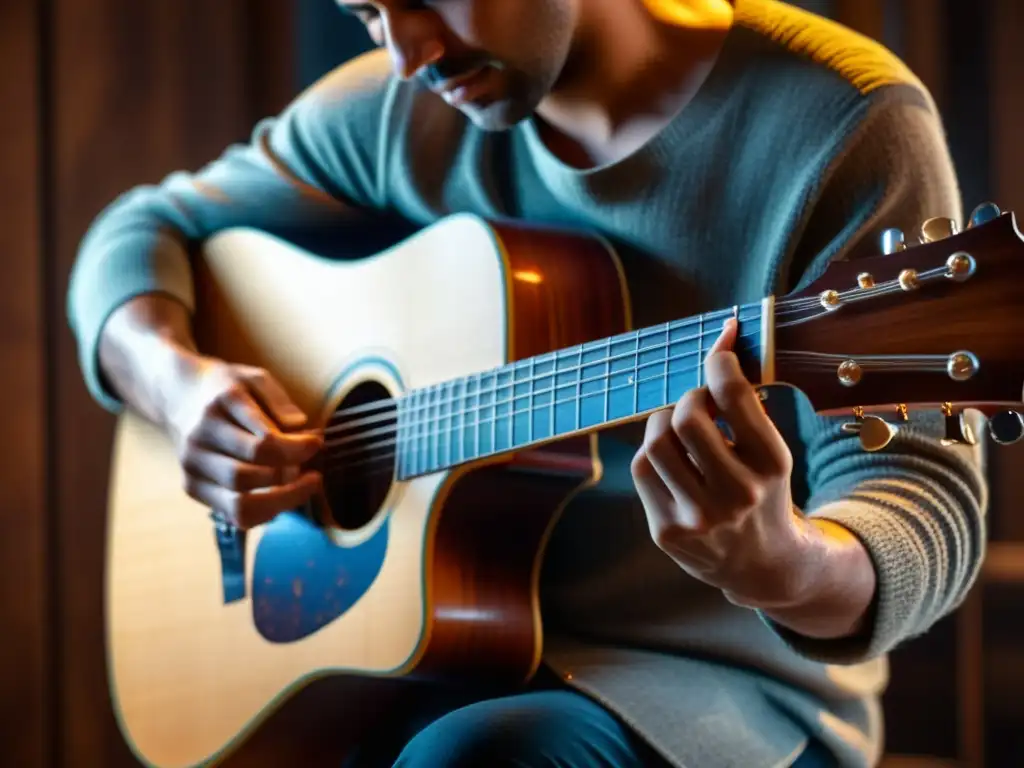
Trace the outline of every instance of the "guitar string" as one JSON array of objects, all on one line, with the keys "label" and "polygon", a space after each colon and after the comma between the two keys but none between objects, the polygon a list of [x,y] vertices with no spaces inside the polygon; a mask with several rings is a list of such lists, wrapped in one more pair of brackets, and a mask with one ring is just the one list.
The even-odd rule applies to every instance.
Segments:
[{"label": "guitar string", "polygon": [[[758,313],[743,322],[760,322],[760,304],[746,304],[707,313],[695,318],[687,318],[640,330],[634,333],[610,338],[605,342],[591,342],[596,347],[607,346],[635,341],[639,342],[641,338],[657,336],[720,318],[724,320],[737,315],[741,309],[758,308]],[[823,307],[819,297],[798,298],[777,300],[774,312],[775,318],[805,312],[812,309],[818,310],[809,316],[783,323],[777,323],[775,328],[785,328],[811,321],[829,315],[833,311]],[[840,302],[861,301],[885,295],[904,292],[898,281],[893,280],[867,288],[855,288],[836,293]],[[399,400],[412,398],[412,392],[400,398],[389,398],[337,411],[331,416],[329,423],[360,413],[372,412],[389,406]],[[496,375],[511,369],[512,373],[528,361],[524,360],[468,377],[463,377],[422,388],[427,390],[483,376]],[[670,342],[676,344],[703,338],[721,332],[720,328]],[[919,274],[919,280],[947,274],[946,267],[937,267]],[[570,354],[573,347],[549,354],[557,366],[558,354]],[[597,365],[615,358],[607,358],[590,361],[584,365]],[[652,351],[667,346],[663,344],[644,348],[644,351]],[[428,403],[414,408],[427,409],[434,406]],[[567,368],[557,373],[571,372],[574,368]],[[522,379],[515,383],[529,383],[530,379]],[[624,353],[618,357],[628,356],[633,353]],[[555,374],[542,374],[539,378]]]},{"label": "guitar string", "polygon": [[[699,350],[693,350],[647,362],[639,362],[640,354],[649,351],[649,347],[614,358],[619,359],[635,358],[634,366],[575,380],[541,389],[533,389],[533,383],[539,380],[605,363],[608,359],[552,373],[535,376],[494,386],[458,397],[454,396],[439,400],[414,408],[401,408],[389,406],[383,418],[377,416],[339,425],[324,432],[333,434],[359,426],[371,426],[384,420],[397,418],[407,422],[407,429],[413,429],[438,419],[462,416],[490,408],[495,408],[526,398],[536,398],[555,391],[570,388],[582,389],[586,385],[612,378],[625,376],[633,380],[641,369],[655,366],[666,368],[668,364],[704,354]],[[669,371],[641,381],[658,380],[674,375],[680,375],[694,372],[700,366],[690,366],[680,370]],[[368,433],[363,432],[356,435],[325,441],[325,448],[346,444]],[[583,392],[559,403],[571,402],[597,394],[604,394],[604,389],[593,392]],[[515,395],[515,385],[530,384],[531,392]],[[470,404],[467,400],[478,398],[493,396],[493,402]],[[509,398],[498,399],[498,390],[511,389]],[[439,408],[444,405],[452,406],[448,413],[441,414]],[[435,408],[438,413],[427,413],[424,418],[421,413]],[[455,404],[460,400],[466,403],[455,409]],[[631,382],[621,386],[625,388],[634,386]],[[394,400],[381,400],[385,403],[394,403]],[[380,434],[382,428],[370,432]],[[546,403],[535,407],[547,407]],[[415,411],[415,417],[410,416]]]},{"label": "guitar string", "polygon": [[[496,375],[491,373],[474,374],[455,381],[476,381],[478,388],[473,392],[464,391],[461,396],[454,394],[454,382],[444,382],[427,386],[413,391],[426,393],[423,397],[428,401],[419,405],[413,404],[401,408],[402,417],[418,420],[423,412],[475,396],[496,395],[498,390],[519,385],[532,384],[543,379],[559,377],[591,367],[609,364],[684,343],[701,340],[702,334],[684,338],[600,358],[544,373],[536,373],[524,378],[511,378],[506,382],[480,389],[482,378]],[[348,421],[326,428],[323,434],[328,435],[375,423],[380,420],[380,416],[371,416],[363,419]],[[411,394],[399,399],[390,398],[378,400],[376,410],[386,409],[390,412],[396,409],[396,402],[413,402],[416,398]],[[596,381],[621,373],[629,373],[630,368],[599,374],[593,377],[555,386],[559,388]],[[692,351],[643,363],[639,367],[658,365],[702,353],[699,351]],[[756,337],[759,332],[739,334],[739,340]],[[433,394],[438,393],[449,386],[452,390],[436,399]],[[535,395],[542,394],[548,390],[534,390]],[[717,331],[710,331],[702,336],[716,335]],[[352,409],[346,409],[337,413],[351,413]],[[490,402],[479,407],[490,407]]]},{"label": "guitar string", "polygon": [[[563,358],[609,348],[614,345],[640,341],[644,337],[662,336],[673,331],[681,330],[697,322],[687,319],[640,330],[634,333],[620,335],[601,342],[590,342],[508,364],[497,368],[422,387],[398,398],[388,398],[337,411],[333,414],[331,421],[351,415],[368,412],[392,405],[398,401],[412,399],[416,392],[424,392],[460,381],[516,372],[532,360],[535,366],[540,359],[541,365],[553,361],[556,365],[559,355]],[[723,326],[702,331],[697,334],[670,341],[670,344],[679,344],[698,340],[721,333],[725,320],[736,316],[734,310],[730,309],[704,315],[705,321],[719,319],[711,315],[718,315],[723,321]],[[634,355],[637,350],[631,350],[616,356],[608,356],[584,362],[582,367],[603,364]],[[549,373],[533,377],[539,378],[578,370],[582,366],[578,365]],[[669,345],[663,344],[640,348],[641,352],[654,351]],[[760,322],[760,315],[740,322]],[[518,379],[514,383],[529,383],[530,379]],[[740,333],[740,338],[748,338],[751,334]],[[433,406],[427,405],[414,408],[425,408]],[[593,347],[589,350],[585,349],[588,345]]]},{"label": "guitar string", "polygon": [[[483,391],[479,390],[446,397],[414,409],[401,409],[399,419],[410,420],[412,413],[434,409],[435,413],[428,413],[425,418],[430,430],[415,435],[413,439],[432,438],[434,426],[430,423],[446,419],[452,421],[491,408],[496,408],[526,398],[536,398],[569,387],[577,388],[615,376],[626,376],[639,373],[639,369],[661,366],[701,354],[699,351],[691,351],[663,359],[640,363],[638,352],[634,350],[611,359],[635,358],[633,367],[561,384],[554,383],[549,387],[516,395],[514,391],[516,384],[532,384],[537,380],[556,377],[554,372],[495,386]],[[371,437],[387,435],[396,431],[396,408],[392,407],[375,416],[341,424],[326,431],[333,434],[348,432],[386,422],[391,425],[356,432],[347,436],[329,440],[325,444],[325,448],[334,448]],[[914,362],[928,366],[926,370],[938,370],[946,367],[948,360],[946,356],[922,355],[902,355],[889,358],[874,356],[857,360],[864,369],[898,368]],[[810,366],[832,367],[847,360],[847,356],[806,351],[780,351],[775,354],[778,359],[798,359],[801,355],[808,359]],[[544,403],[495,418],[504,418],[548,408],[551,404]],[[418,414],[415,419],[410,421],[407,428],[414,430],[423,423]],[[497,399],[498,388],[511,390],[509,398]],[[635,382],[637,387],[641,382],[664,379],[665,373]],[[604,389],[580,394],[585,398],[604,393]],[[689,367],[682,370],[668,373],[679,375],[693,372],[695,368]],[[574,402],[580,395],[558,401],[555,405]],[[557,372],[563,374],[581,369],[577,366]],[[611,390],[631,388],[635,383],[627,383]],[[481,398],[493,396],[493,402],[481,403]],[[640,350],[644,352],[667,346],[660,345]],[[451,406],[448,412],[440,413],[443,406]],[[474,404],[468,402],[475,398],[479,401]],[[453,407],[460,402],[465,404],[457,408]],[[597,362],[588,365],[602,364]]]},{"label": "guitar string", "polygon": [[[461,425],[452,424],[443,429],[439,423],[431,426],[431,431],[415,435],[412,439],[417,442],[426,441],[424,446],[406,445],[401,446],[416,453],[443,454],[450,458],[442,459],[435,470],[463,462],[466,458],[451,458],[454,445],[466,445],[466,429],[473,430],[474,441],[478,440],[480,427],[502,419],[512,419],[516,416],[575,402],[577,398],[573,397],[531,408],[523,409],[498,416],[479,419],[467,424],[465,418]],[[377,460],[395,457],[395,451],[373,454],[379,449],[393,447],[398,443],[398,437],[355,448],[351,450],[331,452],[327,457],[332,463],[325,468],[330,469],[344,460],[346,469],[352,469]],[[870,361],[866,360],[861,363],[862,368],[892,370],[945,371],[947,356],[919,355],[899,359]],[[796,357],[798,365],[805,368],[833,370],[834,366],[826,361],[800,361],[800,355],[809,353],[782,351],[780,355],[787,359]],[[613,386],[587,394],[587,396],[600,396],[619,390],[629,389],[648,381],[660,380],[663,376],[654,376],[638,380],[633,384]],[[515,450],[516,446],[510,445],[502,450],[479,453],[471,459],[503,452]],[[352,463],[346,459],[371,453],[368,457]],[[381,435],[381,430],[357,436],[363,438]],[[691,366],[678,373],[693,372],[696,368]],[[835,359],[843,360],[848,359],[836,354]],[[466,452],[460,449],[458,453],[460,457],[464,456]],[[394,434],[395,429],[382,434]],[[555,433],[547,437],[559,437]],[[442,448],[442,436],[446,447]]]}]

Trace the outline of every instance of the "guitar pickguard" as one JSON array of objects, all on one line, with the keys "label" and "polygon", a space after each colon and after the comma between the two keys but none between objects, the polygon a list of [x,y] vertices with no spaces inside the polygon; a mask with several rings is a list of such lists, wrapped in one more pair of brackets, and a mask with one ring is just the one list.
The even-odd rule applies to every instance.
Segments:
[{"label": "guitar pickguard", "polygon": [[289,512],[280,515],[268,525],[258,543],[253,572],[253,618],[256,629],[266,640],[276,643],[288,643],[300,640],[318,631],[346,613],[371,587],[381,572],[389,541],[389,520],[385,519],[377,531],[366,540],[354,546],[340,546],[305,515]]}]

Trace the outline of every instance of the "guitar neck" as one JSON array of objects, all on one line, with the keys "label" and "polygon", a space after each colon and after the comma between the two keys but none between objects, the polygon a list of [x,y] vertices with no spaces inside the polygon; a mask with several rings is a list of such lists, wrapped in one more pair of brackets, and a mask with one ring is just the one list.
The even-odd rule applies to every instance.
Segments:
[{"label": "guitar neck", "polygon": [[772,299],[711,312],[528,358],[495,369],[413,390],[399,400],[396,454],[398,478],[405,479],[503,453],[531,448],[558,439],[591,432],[638,418],[674,403],[688,391],[704,384],[703,362],[729,317],[739,319],[738,339],[735,348],[746,374],[753,383],[768,383],[765,369],[771,358],[770,332]]}]

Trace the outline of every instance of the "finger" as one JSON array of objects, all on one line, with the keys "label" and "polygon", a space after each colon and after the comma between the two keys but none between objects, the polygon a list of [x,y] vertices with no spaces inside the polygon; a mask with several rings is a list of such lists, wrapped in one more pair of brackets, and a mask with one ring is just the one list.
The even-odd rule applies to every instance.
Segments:
[{"label": "finger", "polygon": [[219,451],[231,457],[253,464],[275,467],[303,464],[314,457],[323,444],[322,436],[305,433],[287,434],[274,430],[261,436],[255,435],[224,418],[213,417],[205,420],[198,433],[199,445]]},{"label": "finger", "polygon": [[700,512],[690,504],[679,504],[659,473],[655,468],[644,445],[634,455],[631,465],[631,470],[638,496],[644,508],[651,536],[657,545],[663,549],[670,545],[670,540],[681,530],[696,530],[701,522]]},{"label": "finger", "polygon": [[291,399],[285,390],[275,378],[265,370],[257,368],[240,367],[241,374],[260,399],[261,403],[281,427],[292,429],[298,428],[307,423],[307,416]]},{"label": "finger", "polygon": [[672,428],[672,411],[660,410],[651,415],[648,419],[643,446],[647,459],[661,481],[679,504],[702,507],[705,500],[704,481],[700,473],[688,456],[683,446]]},{"label": "finger", "polygon": [[319,473],[309,472],[302,475],[294,482],[267,489],[245,492],[229,489],[193,474],[186,474],[185,488],[188,495],[223,515],[234,525],[246,529],[268,522],[280,513],[300,506],[310,499],[320,486],[321,480]]},{"label": "finger", "polygon": [[705,487],[710,498],[720,498],[724,495],[731,495],[733,490],[750,482],[750,473],[739,460],[713,419],[709,410],[710,392],[704,387],[690,391],[679,400],[672,412],[671,427],[686,452],[693,456],[705,479]]},{"label": "finger", "polygon": [[198,448],[188,454],[183,464],[185,470],[230,490],[243,491],[272,487],[294,479],[298,472],[285,477],[290,468],[251,464],[221,453]]},{"label": "finger", "polygon": [[777,462],[782,454],[788,453],[788,447],[766,412],[755,389],[744,374],[736,355],[730,351],[719,351],[707,357],[706,366],[707,376],[706,385],[713,401],[712,409],[728,423],[732,431],[736,450],[753,466],[759,466],[761,462],[770,461]]},{"label": "finger", "polygon": [[738,336],[738,321],[734,318],[729,318],[724,321],[722,331],[708,352],[708,356],[712,355],[718,352],[733,350]]},{"label": "finger", "polygon": [[277,427],[266,414],[250,393],[245,383],[238,382],[223,392],[218,399],[218,404],[229,417],[242,427],[257,436],[264,436],[278,431]]},{"label": "finger", "polygon": [[[243,387],[231,389],[222,399],[222,406],[228,415],[261,439],[259,455],[249,460],[278,465],[283,464],[300,464],[312,457],[322,445],[323,439],[319,431],[283,432],[268,417],[260,406]],[[266,458],[258,459],[265,454]]]}]

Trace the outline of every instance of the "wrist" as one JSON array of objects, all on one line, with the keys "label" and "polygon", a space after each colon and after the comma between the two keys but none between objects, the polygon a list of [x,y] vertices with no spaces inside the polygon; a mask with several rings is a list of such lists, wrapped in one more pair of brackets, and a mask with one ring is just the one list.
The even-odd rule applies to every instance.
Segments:
[{"label": "wrist", "polygon": [[866,630],[876,588],[876,575],[870,555],[855,535],[839,524],[823,519],[798,517],[794,524],[800,527],[799,543],[792,559],[794,592],[792,600],[783,605],[762,609],[767,617],[797,633],[819,639],[835,639],[853,636]]}]

